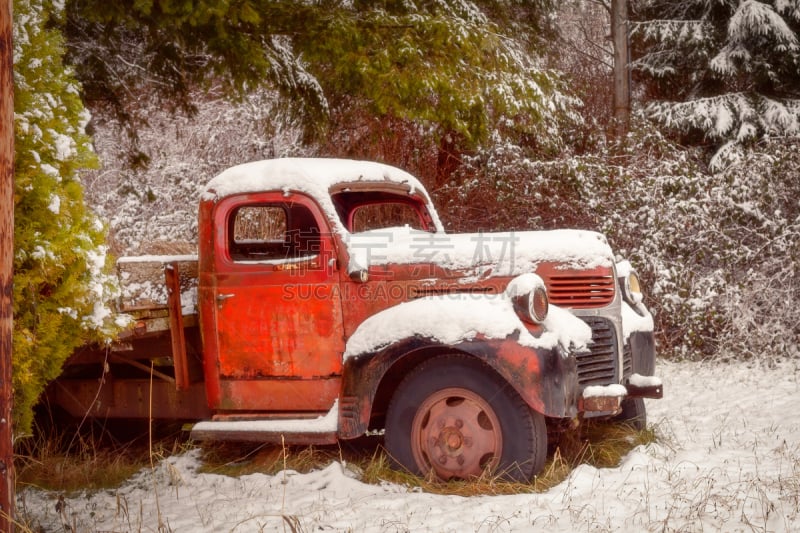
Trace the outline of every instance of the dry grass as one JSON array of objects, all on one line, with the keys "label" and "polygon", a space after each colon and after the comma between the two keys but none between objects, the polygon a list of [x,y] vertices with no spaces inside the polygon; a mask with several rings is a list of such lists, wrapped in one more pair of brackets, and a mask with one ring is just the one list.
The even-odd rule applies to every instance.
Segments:
[{"label": "dry grass", "polygon": [[[514,483],[489,474],[475,480],[444,482],[421,478],[410,473],[394,469],[379,437],[365,438],[335,446],[304,446],[258,445],[238,443],[215,443],[202,447],[203,471],[229,476],[241,476],[254,473],[275,475],[287,471],[308,472],[326,467],[337,460],[364,483],[375,484],[389,482],[430,493],[465,496],[518,494],[542,492],[562,482],[577,465],[586,463],[599,468],[616,466],[635,446],[656,440],[652,430],[639,432],[624,426],[587,422],[579,428],[560,433],[542,473],[531,483]],[[70,493],[81,490],[93,491],[118,487],[136,473],[149,469],[155,473],[156,466],[164,457],[184,451],[189,444],[185,433],[175,432],[150,436],[146,428],[140,437],[120,441],[104,428],[99,432],[86,431],[43,436],[23,442],[17,453],[18,487],[33,486],[59,493],[55,508],[66,531],[80,531],[77,515],[68,511]],[[142,531],[143,516],[136,517],[131,503],[117,495],[117,513],[127,519],[130,531]],[[278,516],[284,520],[288,531],[301,531],[299,519],[282,511]],[[16,529],[27,533],[44,531],[35,519],[28,524],[22,517]],[[157,498],[158,532],[172,531],[168,523],[163,521]],[[18,516],[31,518],[23,495]]]},{"label": "dry grass", "polygon": [[151,456],[157,459],[179,452],[184,439],[179,434],[161,435],[150,452],[146,426],[143,434],[136,433],[136,424],[130,424],[127,434],[120,434],[107,428],[96,428],[54,432],[39,429],[33,437],[24,439],[17,443],[15,451],[15,463],[18,490],[27,486],[68,494],[80,490],[95,490],[117,487],[143,468],[151,465]]},{"label": "dry grass", "polygon": [[565,431],[561,433],[541,474],[531,483],[508,482],[498,476],[489,474],[473,480],[444,482],[421,478],[409,472],[393,469],[390,460],[378,437],[335,446],[284,447],[273,445],[216,444],[205,447],[203,457],[204,462],[203,471],[232,476],[239,476],[254,473],[276,474],[285,469],[303,472],[323,468],[333,461],[340,461],[357,474],[363,482],[375,484],[386,481],[417,488],[429,493],[467,496],[513,494],[545,491],[565,480],[573,469],[580,464],[588,464],[602,469],[619,465],[625,455],[637,446],[656,441],[653,429],[638,431],[625,425],[596,422],[586,422],[578,428]]},{"label": "dry grass", "polygon": [[[160,428],[155,436],[146,422],[129,421],[120,427],[104,427],[91,424],[57,432],[38,427],[34,437],[27,438],[18,443],[15,450],[16,491],[20,496],[17,512],[16,531],[24,533],[39,533],[47,530],[32,518],[23,489],[29,487],[50,491],[58,495],[54,507],[64,531],[81,531],[74,513],[68,512],[68,500],[72,494],[83,491],[90,492],[119,487],[145,468],[154,469],[156,464],[166,457],[185,450],[186,437],[179,432],[170,431],[169,426]],[[118,495],[118,512],[127,517],[130,525],[129,503]],[[162,527],[161,514],[159,509],[159,533],[171,531],[167,526]]]},{"label": "dry grass", "polygon": [[[474,480],[444,482],[421,478],[410,473],[394,469],[379,437],[366,438],[333,446],[302,446],[258,445],[238,443],[216,443],[203,446],[203,471],[230,476],[239,476],[255,473],[276,474],[286,469],[302,473],[323,468],[335,461],[340,461],[366,483],[391,482],[417,488],[430,493],[470,496],[478,494],[491,495],[542,492],[562,482],[577,465],[587,464],[600,468],[617,466],[628,452],[638,445],[655,441],[654,430],[637,431],[626,426],[587,421],[578,428],[560,432],[542,473],[531,483],[510,482],[490,474]],[[151,445],[146,433],[141,437],[120,441],[104,429],[100,434],[87,432],[72,434],[42,435],[22,442],[16,453],[17,482],[19,487],[30,486],[68,494],[80,490],[95,490],[117,487],[143,468],[152,468],[153,462],[183,450],[187,447],[186,435],[175,431],[159,435]]]}]

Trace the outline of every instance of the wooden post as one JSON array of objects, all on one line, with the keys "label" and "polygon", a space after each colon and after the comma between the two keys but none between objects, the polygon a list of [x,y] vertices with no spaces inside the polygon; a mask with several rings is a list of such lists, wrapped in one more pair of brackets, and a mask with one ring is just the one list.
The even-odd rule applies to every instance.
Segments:
[{"label": "wooden post", "polygon": [[11,414],[13,393],[11,363],[12,349],[13,297],[13,282],[14,178],[14,135],[13,80],[12,13],[12,0],[0,0],[0,479],[0,532],[10,532],[14,530],[14,494],[15,478],[13,460],[12,421]]},{"label": "wooden post", "polygon": [[629,65],[628,29],[627,18],[627,0],[611,0],[611,23],[614,57],[614,107],[615,133],[618,138],[622,138],[628,132],[630,120],[630,106],[631,108]]},{"label": "wooden post", "polygon": [[179,265],[177,260],[164,265],[165,280],[167,288],[172,350],[176,389],[183,392],[188,389],[190,384],[189,380],[188,361],[182,310]]}]

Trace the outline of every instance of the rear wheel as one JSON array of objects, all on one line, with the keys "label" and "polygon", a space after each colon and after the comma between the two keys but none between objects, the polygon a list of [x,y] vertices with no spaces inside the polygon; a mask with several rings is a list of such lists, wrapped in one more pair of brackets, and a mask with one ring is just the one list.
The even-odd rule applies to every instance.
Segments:
[{"label": "rear wheel", "polygon": [[474,478],[488,473],[517,481],[529,482],[543,467],[547,450],[547,438],[544,417],[533,411],[510,386],[491,369],[479,361],[465,356],[449,355],[433,359],[419,366],[403,380],[394,395],[387,411],[385,442],[390,455],[399,466],[419,475],[433,475],[442,480]]}]

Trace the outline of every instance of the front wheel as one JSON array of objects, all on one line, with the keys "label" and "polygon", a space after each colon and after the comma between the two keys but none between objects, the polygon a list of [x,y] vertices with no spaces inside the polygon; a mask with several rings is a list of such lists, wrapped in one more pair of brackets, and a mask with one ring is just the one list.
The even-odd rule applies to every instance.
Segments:
[{"label": "front wheel", "polygon": [[614,422],[626,424],[638,431],[643,431],[646,427],[646,408],[643,398],[626,398],[621,402],[622,411],[613,418]]},{"label": "front wheel", "polygon": [[528,482],[543,469],[547,448],[547,437],[544,417],[530,408],[512,388],[489,367],[477,360],[465,356],[450,355],[435,358],[420,365],[401,382],[390,403],[386,419],[386,447],[396,464],[418,475],[433,475],[442,480],[475,478],[487,472],[514,481]]}]

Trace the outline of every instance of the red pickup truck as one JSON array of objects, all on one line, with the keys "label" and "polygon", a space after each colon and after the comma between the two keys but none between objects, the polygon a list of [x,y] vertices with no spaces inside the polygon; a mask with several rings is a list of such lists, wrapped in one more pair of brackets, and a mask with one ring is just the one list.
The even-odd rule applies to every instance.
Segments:
[{"label": "red pickup truck", "polygon": [[[547,455],[547,429],[581,417],[613,417],[644,425],[644,398],[660,398],[663,384],[654,374],[653,319],[643,304],[637,274],[626,261],[616,261],[603,235],[575,230],[446,234],[425,189],[416,178],[397,168],[371,162],[330,159],[278,159],[244,164],[227,170],[210,181],[199,199],[198,256],[155,256],[119,259],[120,278],[127,289],[162,289],[163,301],[149,293],[121,300],[119,310],[133,317],[133,325],[110,347],[85,347],[68,359],[62,376],[48,388],[49,401],[76,416],[193,420],[193,439],[326,444],[374,433],[384,434],[386,448],[398,467],[443,479],[476,477],[488,469],[512,479],[529,480],[541,470]],[[134,280],[148,264],[164,270],[162,284]]]}]

